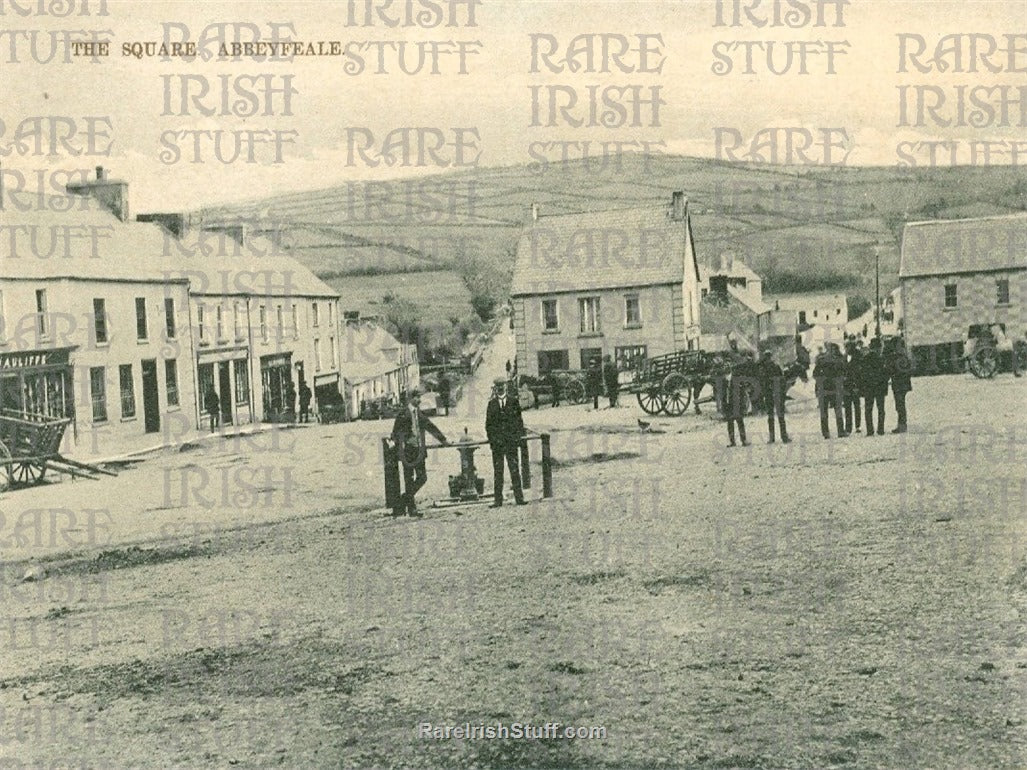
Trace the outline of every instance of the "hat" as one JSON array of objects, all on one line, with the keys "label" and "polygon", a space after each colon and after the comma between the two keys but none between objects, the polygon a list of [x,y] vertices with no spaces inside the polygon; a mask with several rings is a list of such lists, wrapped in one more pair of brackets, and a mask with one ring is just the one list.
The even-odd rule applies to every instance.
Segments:
[{"label": "hat", "polygon": [[421,393],[420,387],[416,387],[411,388],[408,394],[408,398],[420,397]]},{"label": "hat", "polygon": [[505,386],[508,381],[506,378],[500,377],[496,377],[493,384],[496,386]]}]

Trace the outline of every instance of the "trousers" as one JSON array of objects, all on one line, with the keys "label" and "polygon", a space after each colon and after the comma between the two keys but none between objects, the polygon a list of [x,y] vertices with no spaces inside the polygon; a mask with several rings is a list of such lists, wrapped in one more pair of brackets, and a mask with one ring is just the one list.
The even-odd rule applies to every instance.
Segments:
[{"label": "trousers", "polygon": [[494,478],[494,503],[500,506],[503,502],[504,470],[504,463],[509,469],[511,482],[514,492],[516,502],[523,502],[523,491],[519,467],[518,446],[512,446],[492,447],[492,455]]}]

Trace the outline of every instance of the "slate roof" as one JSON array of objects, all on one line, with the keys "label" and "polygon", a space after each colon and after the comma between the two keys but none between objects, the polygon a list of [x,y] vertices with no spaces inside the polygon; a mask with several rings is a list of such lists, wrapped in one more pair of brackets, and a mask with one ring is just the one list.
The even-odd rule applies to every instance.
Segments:
[{"label": "slate roof", "polygon": [[905,278],[1027,268],[1027,213],[1013,215],[907,223],[903,231],[899,277]]},{"label": "slate roof", "polygon": [[682,283],[687,261],[698,279],[687,208],[684,222],[671,220],[669,205],[656,205],[647,207],[540,217],[523,231],[519,240],[511,290],[512,296]]},{"label": "slate roof", "polygon": [[252,237],[243,248],[228,236],[209,232],[190,232],[180,242],[153,222],[122,221],[87,195],[43,195],[4,191],[0,221],[0,279],[80,279],[146,282],[178,282],[189,280],[191,294],[241,295],[268,293],[268,288],[301,297],[335,297],[339,295],[294,258],[280,253],[266,238]]},{"label": "slate roof", "polygon": [[350,384],[356,385],[378,376],[395,371],[402,367],[402,344],[389,332],[377,323],[365,321],[345,324],[342,332],[340,352],[344,377]]}]

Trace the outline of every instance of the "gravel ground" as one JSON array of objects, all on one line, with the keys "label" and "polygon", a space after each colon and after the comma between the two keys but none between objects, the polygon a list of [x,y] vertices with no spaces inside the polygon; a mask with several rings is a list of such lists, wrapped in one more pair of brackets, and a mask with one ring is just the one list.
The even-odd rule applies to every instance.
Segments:
[{"label": "gravel ground", "polygon": [[[767,446],[764,420],[749,421],[752,447],[727,450],[725,426],[706,416],[655,419],[643,434],[635,404],[594,412],[582,406],[526,412],[529,426],[552,432],[556,499],[537,501],[526,507],[429,509],[422,520],[383,517],[378,441],[386,422],[304,427],[239,442],[220,440],[153,457],[102,483],[59,484],[4,495],[2,506],[4,620],[0,669],[0,754],[2,767],[390,767],[1027,768],[1027,658],[1024,613],[1027,608],[1027,426],[1023,383],[1004,377],[986,383],[952,375],[914,381],[911,434],[822,440],[809,400],[792,403],[790,446]],[[417,733],[424,722],[436,725],[522,723],[605,727],[605,738],[570,740],[428,740]],[[441,496],[457,459],[449,452],[433,456],[425,500]],[[450,433],[481,432],[481,403],[438,421]]]}]

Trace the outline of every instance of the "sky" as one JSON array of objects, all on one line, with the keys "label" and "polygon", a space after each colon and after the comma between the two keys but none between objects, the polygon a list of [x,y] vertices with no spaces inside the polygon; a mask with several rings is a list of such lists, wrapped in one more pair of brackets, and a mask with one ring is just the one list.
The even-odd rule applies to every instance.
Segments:
[{"label": "sky", "polygon": [[[112,176],[130,181],[134,211],[179,210],[361,180],[374,180],[559,159],[565,147],[573,159],[584,141],[626,147],[652,146],[663,152],[725,159],[856,165],[931,164],[931,141],[951,143],[933,151],[936,165],[984,163],[980,142],[994,142],[988,162],[1027,165],[1027,109],[1018,103],[1021,87],[1027,103],[1027,4],[1020,0],[954,2],[870,0],[738,0],[739,25],[731,25],[735,1],[478,0],[470,14],[468,0],[323,0],[319,2],[141,2],[137,0],[0,0],[1,164],[7,184],[33,189],[40,177],[52,184],[55,171],[107,166]],[[205,40],[212,55],[227,43],[256,40],[322,42],[327,54],[333,41],[350,54],[256,61],[252,58],[125,56],[122,45]],[[74,38],[111,41],[108,57],[64,56],[70,30]],[[951,35],[948,53],[939,62],[930,58],[941,40]],[[916,51],[922,41],[921,72],[900,49]],[[591,94],[614,104],[600,104],[589,127]],[[391,136],[394,163],[384,163],[381,151]],[[408,10],[414,25],[387,25]],[[559,71],[576,39],[577,55]],[[432,51],[438,51],[438,72],[432,72]],[[959,112],[959,96],[974,98]],[[534,49],[554,54],[532,60]]]}]

